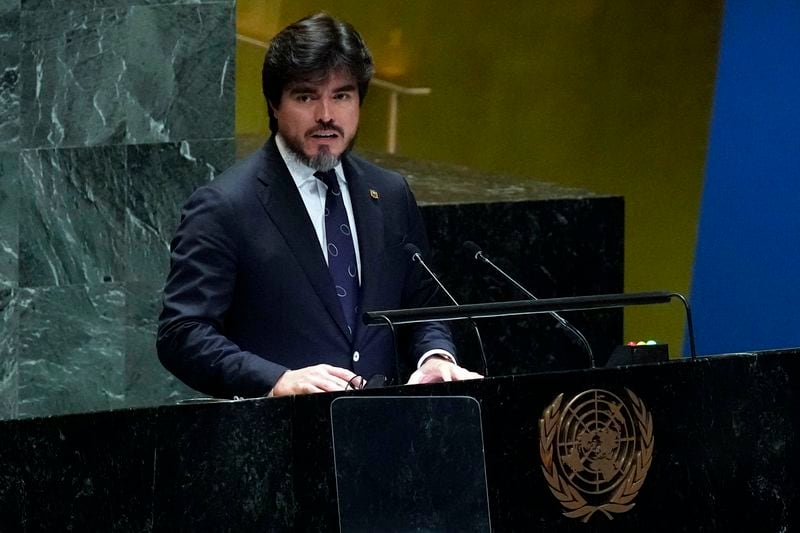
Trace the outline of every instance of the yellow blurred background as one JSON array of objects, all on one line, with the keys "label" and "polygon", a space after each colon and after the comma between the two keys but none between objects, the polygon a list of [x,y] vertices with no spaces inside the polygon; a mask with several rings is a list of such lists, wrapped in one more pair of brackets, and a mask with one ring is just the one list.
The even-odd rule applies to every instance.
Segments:
[{"label": "yellow blurred background", "polygon": [[[506,2],[409,0],[404,2],[237,0],[236,134],[242,138],[267,138],[268,129],[260,82],[263,43],[283,26],[321,9],[354,24],[373,52],[378,77],[408,87],[431,87],[431,95],[399,97],[398,153],[408,157],[453,163],[481,170],[517,175],[520,181],[546,181],[626,198],[625,291],[671,290],[689,295],[722,16],[723,0],[654,2],[624,0],[512,1]],[[655,339],[669,343],[673,358],[683,352],[684,314],[678,304],[629,309],[625,318],[625,340]],[[358,147],[371,151],[385,151],[387,138],[388,90],[373,86],[363,108]]]}]

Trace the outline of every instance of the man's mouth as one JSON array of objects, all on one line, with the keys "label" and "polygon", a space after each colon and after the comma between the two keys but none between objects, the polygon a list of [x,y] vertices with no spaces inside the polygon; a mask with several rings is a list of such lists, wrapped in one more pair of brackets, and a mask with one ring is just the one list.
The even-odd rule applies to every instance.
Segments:
[{"label": "man's mouth", "polygon": [[315,139],[325,140],[334,139],[339,137],[340,133],[336,131],[328,130],[320,130],[312,132],[308,136]]}]

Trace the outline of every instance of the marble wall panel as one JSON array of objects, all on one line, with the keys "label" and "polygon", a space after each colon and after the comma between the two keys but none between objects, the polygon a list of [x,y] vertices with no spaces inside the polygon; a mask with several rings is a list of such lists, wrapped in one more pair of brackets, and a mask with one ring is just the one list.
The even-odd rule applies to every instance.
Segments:
[{"label": "marble wall panel", "polygon": [[18,276],[19,232],[19,154],[15,152],[0,152],[0,288],[17,286]]},{"label": "marble wall panel", "polygon": [[126,283],[125,292],[124,384],[125,406],[134,407],[174,404],[179,400],[198,397],[203,395],[186,386],[165,369],[158,359],[155,348],[158,317],[161,310],[162,296],[162,284],[134,283]]},{"label": "marble wall panel", "polygon": [[155,350],[157,319],[161,309],[162,289],[169,267],[169,244],[178,224],[181,206],[196,187],[209,181],[234,162],[234,144],[232,139],[217,141],[191,141],[128,146],[129,199],[127,212],[129,240],[128,266],[131,279],[138,281],[127,284],[125,356],[126,360],[125,391],[127,405],[143,406],[173,403],[178,400],[198,396],[197,392],[185,386],[164,369],[158,360]]},{"label": "marble wall panel", "polygon": [[[188,138],[211,138],[232,137],[235,33],[233,2],[170,2],[155,0],[132,2],[117,0],[71,2],[67,5],[57,2],[28,0],[22,3],[22,12],[10,12],[4,25],[13,25],[14,17],[20,18],[21,49],[19,53],[19,77],[12,61],[0,88],[1,111],[14,112],[14,99],[22,101],[21,143],[24,148],[65,147],[182,140]],[[0,133],[0,142],[4,137],[13,138],[14,122],[9,120],[8,133]],[[14,56],[17,39],[9,38],[9,53]],[[23,79],[22,94],[16,99],[17,78]],[[41,24],[44,17],[52,23]]]},{"label": "marble wall panel", "polygon": [[20,21],[19,0],[0,0],[0,56],[2,60],[0,67],[0,150],[14,149],[18,147],[19,133],[20,107],[19,95],[20,87],[19,64],[20,60],[19,51],[19,27]]},{"label": "marble wall panel", "polygon": [[19,308],[16,301],[16,290],[0,288],[0,420],[17,417],[18,383],[19,372],[17,356],[18,336],[18,314]]},{"label": "marble wall panel", "polygon": [[233,163],[234,0],[0,0],[0,293],[0,419],[132,406],[155,405],[197,395],[166,372],[157,360],[154,343],[162,288],[168,266],[168,245],[178,221],[180,207],[194,188]]},{"label": "marble wall panel", "polygon": [[4,13],[14,11],[18,11],[20,8],[20,0],[0,0],[0,13]]},{"label": "marble wall panel", "polygon": [[24,150],[21,159],[21,186],[19,284],[25,287],[109,282],[124,279],[127,244],[125,230],[126,175],[124,146],[51,150]]},{"label": "marble wall panel", "polygon": [[229,4],[205,4],[201,5],[137,6],[131,8],[127,28],[128,41],[127,60],[129,83],[127,110],[127,142],[134,143],[158,142],[197,138],[227,138],[233,136],[234,105],[233,99],[235,36],[232,30],[234,26],[234,8]]},{"label": "marble wall panel", "polygon": [[129,195],[127,215],[130,247],[128,261],[129,279],[161,285],[166,278],[169,266],[169,245],[178,224],[181,207],[195,188],[210,180],[234,162],[234,142],[229,139],[216,141],[190,141],[128,146],[127,150],[129,181]]},{"label": "marble wall panel", "polygon": [[27,11],[24,4],[21,19],[22,44],[21,48],[22,106],[22,147],[27,148],[74,146],[111,144],[122,141],[125,129],[125,108],[124,104],[126,64],[125,51],[125,21],[128,9],[56,9],[49,11]]},{"label": "marble wall panel", "polygon": [[[221,3],[230,5],[234,5],[234,0],[70,0],[68,3],[70,8],[88,9],[107,7],[123,7],[139,5],[170,5],[193,4],[208,4]],[[21,0],[22,6],[23,9],[31,11],[38,10],[42,10],[57,9],[65,4],[63,0]],[[20,0],[10,0],[19,6]],[[8,2],[9,0],[2,0]]]},{"label": "marble wall panel", "polygon": [[124,384],[125,292],[120,283],[19,290],[19,416],[36,416],[112,409],[124,407]]}]

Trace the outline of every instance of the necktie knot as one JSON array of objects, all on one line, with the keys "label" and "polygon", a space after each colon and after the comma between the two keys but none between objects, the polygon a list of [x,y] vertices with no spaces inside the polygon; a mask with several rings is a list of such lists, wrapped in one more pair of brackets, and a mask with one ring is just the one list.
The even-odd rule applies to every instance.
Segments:
[{"label": "necktie knot", "polygon": [[314,176],[319,179],[327,186],[329,190],[334,191],[338,191],[338,182],[336,174],[334,169],[331,169],[327,171],[318,171],[314,173]]}]

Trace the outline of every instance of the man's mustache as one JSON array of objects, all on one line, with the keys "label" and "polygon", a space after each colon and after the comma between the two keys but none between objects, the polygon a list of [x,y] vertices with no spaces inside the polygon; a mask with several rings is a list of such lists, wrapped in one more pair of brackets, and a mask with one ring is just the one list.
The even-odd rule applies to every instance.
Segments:
[{"label": "man's mustache", "polygon": [[323,123],[308,131],[306,135],[309,136],[314,134],[327,132],[334,131],[338,133],[339,135],[344,136],[344,132],[342,128],[332,123]]}]

